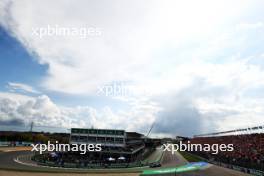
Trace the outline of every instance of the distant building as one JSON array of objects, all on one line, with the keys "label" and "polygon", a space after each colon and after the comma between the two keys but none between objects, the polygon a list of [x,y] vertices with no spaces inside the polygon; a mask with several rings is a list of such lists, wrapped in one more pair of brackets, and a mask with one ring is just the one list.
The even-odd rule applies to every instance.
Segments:
[{"label": "distant building", "polygon": [[97,157],[101,158],[105,158],[110,156],[113,157],[117,158],[121,156],[131,161],[139,160],[141,158],[141,154],[144,153],[145,147],[144,138],[145,140],[144,135],[136,132],[126,132],[125,130],[105,129],[90,129],[76,128],[72,128],[71,130],[70,139],[70,143],[73,144],[101,144],[102,147],[102,151],[98,153]]},{"label": "distant building", "polygon": [[71,144],[75,143],[79,144],[84,143],[95,144],[99,143],[103,145],[102,146],[124,147],[126,145],[125,141],[126,137],[126,134],[124,130],[119,130],[99,129],[87,129],[77,128],[73,128],[71,129],[70,142]]}]

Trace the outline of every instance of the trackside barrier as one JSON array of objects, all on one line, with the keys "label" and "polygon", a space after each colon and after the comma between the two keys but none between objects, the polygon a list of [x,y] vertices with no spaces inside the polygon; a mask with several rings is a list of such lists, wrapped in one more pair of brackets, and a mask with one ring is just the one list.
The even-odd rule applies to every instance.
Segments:
[{"label": "trackside barrier", "polygon": [[30,161],[32,156],[33,155],[21,155],[17,157],[18,160],[23,162],[26,161]]},{"label": "trackside barrier", "polygon": [[62,166],[61,164],[49,161],[44,162],[46,163],[41,162],[37,162],[38,164],[39,165],[55,167],[73,168],[93,168],[97,169],[98,167],[98,169],[107,168],[129,168],[142,166],[141,165],[136,163],[132,164],[134,163],[124,164],[113,164],[105,166],[104,164],[88,164],[85,166],[81,164],[81,165],[73,163],[64,163]]},{"label": "trackside barrier", "polygon": [[73,168],[126,168],[139,167],[144,166],[141,162],[125,163],[113,163],[109,164],[97,163],[86,163],[86,164],[82,162],[80,163],[71,163],[67,162],[63,163],[54,161],[43,160],[43,158],[41,158],[41,155],[36,155],[32,157],[31,156],[31,160],[35,161],[39,165],[55,167]]}]

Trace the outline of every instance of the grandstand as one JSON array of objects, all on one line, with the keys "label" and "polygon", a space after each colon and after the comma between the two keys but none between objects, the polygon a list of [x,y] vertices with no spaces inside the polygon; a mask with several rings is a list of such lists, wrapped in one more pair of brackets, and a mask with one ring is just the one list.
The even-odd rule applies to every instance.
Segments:
[{"label": "grandstand", "polygon": [[151,164],[143,160],[156,149],[156,147],[159,143],[150,139],[146,139],[145,135],[135,132],[126,132],[125,130],[105,129],[94,129],[72,128],[71,133],[69,139],[69,144],[100,144],[102,149],[101,151],[88,151],[84,154],[79,154],[81,153],[76,151],[60,152],[56,152],[56,154],[50,153],[46,153],[42,155],[35,155],[33,159],[43,165],[47,165],[67,167],[90,167],[94,168],[109,167],[130,167],[141,166],[145,164]]},{"label": "grandstand", "polygon": [[75,143],[79,144],[83,143],[90,144],[95,144],[99,143],[103,145],[101,146],[112,147],[123,147],[125,146],[125,142],[126,134],[124,130],[117,130],[97,129],[85,129],[77,128],[73,128],[71,129],[70,142],[71,144]]},{"label": "grandstand", "polygon": [[262,126],[257,126],[253,127],[243,128],[232,130],[220,132],[204,134],[196,135],[193,137],[208,137],[221,136],[238,135],[248,134],[257,133],[264,133],[264,125]]},{"label": "grandstand", "polygon": [[258,127],[246,128],[240,129],[208,134],[197,135],[191,139],[191,143],[196,144],[234,144],[234,151],[230,152],[231,151],[221,151],[216,155],[212,154],[209,152],[193,152],[193,154],[198,155],[202,157],[215,164],[216,164],[232,168],[236,167],[247,172],[249,170],[255,170],[254,172],[260,171],[264,171],[264,136],[263,132],[264,126],[256,126]]},{"label": "grandstand", "polygon": [[[97,153],[98,154],[97,158],[101,160],[103,160],[108,157],[108,158],[111,157],[115,159],[120,157],[124,158],[129,162],[138,160],[140,156],[140,154],[144,152],[145,147],[144,140],[144,135],[134,132],[125,132],[124,130],[102,129],[90,129],[72,128],[71,130],[70,141],[71,144],[75,144],[73,143],[79,144],[83,143],[88,144],[101,144],[102,146],[102,151]],[[93,152],[93,154],[97,154],[95,153]]]}]

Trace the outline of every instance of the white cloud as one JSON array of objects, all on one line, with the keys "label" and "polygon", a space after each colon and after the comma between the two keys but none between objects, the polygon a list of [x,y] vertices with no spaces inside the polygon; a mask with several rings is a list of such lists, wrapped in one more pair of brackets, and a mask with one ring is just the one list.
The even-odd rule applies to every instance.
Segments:
[{"label": "white cloud", "polygon": [[56,105],[48,96],[44,95],[36,97],[28,96],[12,93],[8,93],[0,92],[0,122],[3,123],[11,121],[15,123],[20,122],[27,125],[33,122],[37,126],[46,126],[67,128],[76,127],[85,127],[106,128],[114,128],[145,132],[145,127],[148,127],[155,120],[155,115],[159,110],[154,106],[146,106],[140,107],[134,106],[128,111],[122,111],[114,112],[107,106],[102,109],[98,110],[94,108],[88,106],[66,107]]},{"label": "white cloud", "polygon": [[254,29],[263,28],[264,26],[263,22],[259,22],[255,23],[241,23],[237,25],[237,30],[245,29],[246,30]]},{"label": "white cloud", "polygon": [[13,92],[14,91],[22,91],[26,93],[32,93],[39,94],[41,93],[34,88],[33,87],[22,83],[8,82],[8,86],[7,86],[9,90]]},{"label": "white cloud", "polygon": [[[178,1],[144,1],[135,1],[131,2],[115,1],[110,3],[106,1],[79,1],[78,3],[69,0],[66,4],[62,1],[11,1],[7,1],[2,1],[0,19],[0,23],[12,32],[22,43],[30,51],[37,54],[39,62],[48,64],[49,68],[47,76],[43,83],[46,88],[56,91],[77,94],[85,94],[94,93],[99,85],[107,84],[113,81],[132,81],[136,82],[142,79],[147,80],[155,72],[160,70],[153,70],[145,65],[151,66],[153,61],[154,54],[156,50],[167,45],[172,45],[176,48],[189,42],[192,42],[194,38],[201,40],[205,37],[217,34],[218,27],[224,26],[223,24],[227,18],[231,20],[244,8],[245,4],[241,3],[237,4],[228,2],[214,3],[210,1],[198,2],[193,1],[191,7],[189,3]],[[58,25],[68,27],[77,27],[90,26],[102,28],[103,36],[83,39],[73,37],[51,36],[44,37],[41,39],[32,34],[32,28],[46,27],[49,25]],[[235,9],[231,8],[234,6],[238,7]],[[74,14],[70,13],[74,10]]]},{"label": "white cloud", "polygon": [[0,95],[0,110],[1,108],[0,115],[1,121],[4,121],[8,119],[16,120],[18,119],[22,121],[26,124],[29,124],[33,120],[35,124],[39,125],[62,126],[66,126],[72,123],[70,119],[62,113],[58,106],[55,105],[47,96],[43,95],[38,97],[34,97],[28,96],[12,93],[3,93],[3,91]]},{"label": "white cloud", "polygon": [[[116,81],[123,81],[133,85],[136,95],[125,97],[114,97],[129,104],[130,110],[126,111],[121,109],[115,112],[109,106],[99,110],[89,107],[66,108],[57,106],[46,95],[21,103],[11,99],[6,108],[20,118],[25,117],[29,120],[44,117],[39,122],[47,125],[49,121],[67,126],[82,125],[80,126],[113,127],[124,128],[132,130],[141,130],[156,120],[164,123],[175,129],[183,129],[184,121],[197,123],[193,132],[200,132],[205,129],[213,130],[218,129],[233,128],[248,124],[247,118],[252,113],[252,125],[262,122],[261,118],[263,111],[262,100],[247,95],[255,88],[263,89],[264,72],[260,66],[251,64],[249,54],[253,57],[259,53],[254,53],[255,46],[248,45],[255,42],[263,43],[263,36],[254,36],[251,30],[239,30],[243,29],[262,29],[264,23],[244,23],[243,13],[250,13],[246,11],[254,6],[262,6],[248,1],[213,1],[192,1],[192,5],[181,1],[135,1],[131,2],[115,1],[81,1],[77,3],[73,1],[22,1],[10,1],[6,0],[0,3],[0,23],[25,46],[28,51],[37,55],[36,59],[42,64],[48,64],[48,72],[41,85],[49,90],[73,94],[89,95],[95,93],[98,87]],[[82,39],[71,36],[67,37],[59,36],[46,36],[41,39],[32,34],[32,28],[47,27],[47,25],[59,25],[63,27],[98,27],[102,29],[102,36],[93,37]],[[159,133],[169,132],[178,133],[170,129],[162,129]],[[240,53],[249,50],[245,57],[241,57]],[[19,85],[19,88],[31,90],[31,88]],[[231,123],[232,119],[236,121],[240,119],[239,124]],[[162,116],[157,112],[163,112]],[[166,127],[161,125],[160,129]]]}]

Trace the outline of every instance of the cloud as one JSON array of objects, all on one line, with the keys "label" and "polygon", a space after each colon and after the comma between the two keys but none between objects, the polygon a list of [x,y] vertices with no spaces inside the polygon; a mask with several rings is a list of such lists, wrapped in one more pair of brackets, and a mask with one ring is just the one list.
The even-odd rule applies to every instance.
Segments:
[{"label": "cloud", "polygon": [[215,124],[216,120],[221,120],[219,119],[223,117],[213,119],[208,118],[208,115],[203,113],[197,103],[197,99],[206,97],[203,94],[203,89],[209,85],[204,78],[199,78],[201,79],[196,79],[186,86],[181,89],[177,90],[176,88],[174,92],[168,92],[156,97],[156,101],[158,101],[163,108],[157,115],[155,122],[155,126],[153,132],[159,134],[170,134],[174,137],[177,135],[187,136],[191,136],[197,134],[202,133],[205,131],[214,131],[218,126]]},{"label": "cloud", "polygon": [[[225,19],[234,19],[245,4],[241,3],[235,4],[228,2],[229,6],[226,6],[226,2],[222,3],[213,3],[209,1],[205,1],[202,3],[192,2],[193,6],[183,2],[167,1],[164,4],[159,1],[136,1],[130,2],[114,1],[110,3],[106,1],[81,1],[78,3],[69,0],[66,4],[62,1],[10,1],[6,0],[1,3],[0,23],[12,33],[26,48],[31,53],[37,55],[36,59],[42,64],[48,64],[48,73],[42,84],[46,88],[50,90],[74,94],[92,94],[96,91],[97,87],[116,81],[130,81],[135,82],[147,80],[161,70],[152,69],[157,64],[152,55],[159,49],[169,45],[177,48],[190,42],[195,38],[202,40],[203,37],[217,34],[219,24],[223,23]],[[37,28],[45,28],[49,25],[51,26],[72,27],[78,28],[85,27],[99,27],[102,31],[102,35],[97,37],[90,37],[86,39],[70,36],[48,36],[40,38],[32,34],[32,29]],[[238,7],[235,11],[232,6]],[[164,55],[161,59],[167,59]],[[75,10],[74,14],[70,13]],[[224,15],[221,11],[225,11]]]},{"label": "cloud", "polygon": [[16,91],[21,91],[26,93],[30,93],[39,94],[41,93],[32,87],[28,85],[22,83],[8,82],[8,86],[7,86],[8,88],[11,92]]},{"label": "cloud", "polygon": [[[87,127],[93,126],[103,128],[124,128],[130,130],[147,131],[152,122],[156,121],[155,133],[160,133],[186,135],[240,127],[248,124],[252,125],[264,122],[262,118],[263,114],[263,100],[255,96],[250,96],[253,90],[263,90],[264,71],[261,66],[252,62],[263,48],[261,44],[264,38],[253,30],[239,30],[243,29],[262,29],[264,22],[245,22],[243,13],[250,14],[246,9],[263,7],[259,4],[248,1],[238,2],[221,1],[217,2],[206,1],[198,2],[193,1],[191,7],[188,3],[177,1],[136,1],[130,2],[114,1],[110,3],[106,1],[69,1],[65,3],[61,1],[13,1],[5,0],[0,2],[0,24],[8,30],[10,34],[17,38],[39,63],[48,65],[48,70],[41,84],[47,90],[74,95],[79,94],[83,96],[92,95],[98,91],[98,87],[112,84],[119,81],[133,85],[135,96],[113,97],[129,105],[129,109],[119,109],[114,112],[111,105],[98,109],[88,106],[66,107],[56,105],[48,96],[30,97],[23,97],[19,95],[0,93],[0,96],[4,97],[1,112],[5,118],[22,119],[28,122],[33,120],[43,125],[48,124]],[[72,36],[46,36],[42,38],[32,35],[32,28],[45,28],[49,25],[65,27],[97,27],[102,30],[102,34],[96,37],[92,36],[85,39]],[[20,85],[16,87],[20,89],[31,89]],[[19,101],[14,98],[19,96]]]},{"label": "cloud", "polygon": [[6,126],[23,126],[24,124],[23,120],[21,119],[10,119],[6,120],[0,119],[0,123],[3,127],[3,125]]},{"label": "cloud", "polygon": [[241,127],[256,126],[260,124],[264,124],[264,120],[262,117],[264,114],[264,101],[260,96],[254,97],[247,95],[258,88],[262,91],[263,87],[264,71],[258,66],[248,64],[248,60],[242,60],[236,60],[223,64],[225,65],[214,64],[197,63],[191,66],[189,65],[182,65],[176,72],[181,71],[177,74],[171,74],[174,75],[180,75],[182,79],[184,79],[185,84],[179,84],[180,81],[176,81],[173,85],[170,81],[170,87],[165,79],[161,83],[158,88],[161,94],[157,94],[152,101],[158,102],[162,109],[157,115],[153,132],[157,133],[177,135],[186,135],[191,136],[197,134],[241,128]]},{"label": "cloud", "polygon": [[20,126],[23,124],[29,125],[32,121],[37,126],[46,126],[62,128],[83,127],[106,128],[110,129],[112,128],[125,129],[129,131],[135,131],[146,132],[145,127],[150,125],[154,120],[158,109],[154,106],[149,105],[137,107],[136,105],[131,107],[130,111],[120,111],[114,112],[107,106],[99,110],[92,107],[86,106],[69,107],[59,106],[52,102],[50,98],[45,95],[37,96],[37,97],[21,95],[16,93],[6,93],[2,92],[0,95],[0,119],[1,125],[16,125]]},{"label": "cloud", "polygon": [[[173,107],[168,108],[164,111],[162,111],[159,115],[158,113],[158,117],[155,122],[155,127],[153,131],[155,133],[171,134],[175,136],[178,135],[192,136],[194,134],[199,134],[202,130],[203,132],[203,120],[199,111],[191,102],[181,100],[181,102],[175,102],[174,100]],[[213,129],[212,127],[211,130]]]},{"label": "cloud", "polygon": [[[61,111],[48,97],[44,95],[36,97],[25,96],[13,93],[1,93],[0,96],[0,118],[2,122],[7,121],[5,122],[14,121],[20,121],[24,123],[25,124],[30,124],[33,120],[35,124],[40,125],[62,126],[66,126],[71,123],[71,120],[69,119],[61,113]],[[10,96],[7,95],[12,95]]]},{"label": "cloud", "polygon": [[254,29],[263,28],[264,26],[263,22],[258,22],[256,23],[242,23],[238,24],[237,28],[238,30],[243,29],[249,30],[252,29],[250,30]]}]

